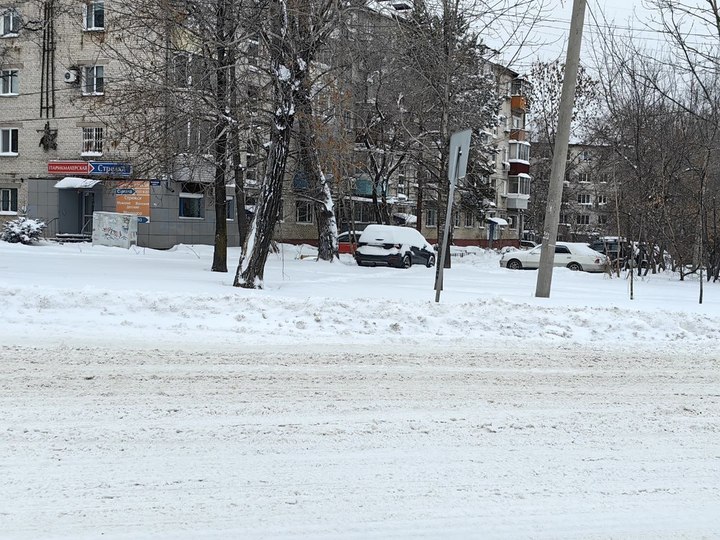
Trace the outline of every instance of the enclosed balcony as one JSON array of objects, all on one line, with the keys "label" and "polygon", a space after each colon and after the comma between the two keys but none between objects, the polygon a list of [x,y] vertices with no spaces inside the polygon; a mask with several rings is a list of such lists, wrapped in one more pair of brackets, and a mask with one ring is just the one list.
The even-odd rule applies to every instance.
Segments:
[{"label": "enclosed balcony", "polygon": [[531,89],[530,84],[527,80],[520,78],[515,78],[511,84],[511,106],[513,111],[526,112],[529,106],[528,97]]},{"label": "enclosed balcony", "polygon": [[521,173],[516,175],[510,175],[508,178],[508,191],[506,195],[506,205],[507,209],[527,210],[530,197],[530,186],[531,176],[525,173]]}]

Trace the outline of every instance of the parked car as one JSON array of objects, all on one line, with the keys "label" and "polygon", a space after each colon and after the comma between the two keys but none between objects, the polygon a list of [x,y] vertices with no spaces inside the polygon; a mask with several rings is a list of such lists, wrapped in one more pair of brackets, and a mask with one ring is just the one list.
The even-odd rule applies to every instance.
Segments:
[{"label": "parked car", "polygon": [[361,231],[346,231],[339,234],[338,237],[338,252],[342,254],[354,254],[357,248],[357,244]]},{"label": "parked car", "polygon": [[[610,262],[608,257],[593,250],[586,243],[576,243],[558,242],[555,248],[554,267],[566,267],[571,270],[577,271],[598,272],[606,271]],[[503,254],[500,260],[500,266],[510,269],[537,269],[539,265],[542,246],[541,245],[526,251],[522,250],[510,251]]]},{"label": "parked car", "polygon": [[538,244],[533,241],[527,240],[520,240],[519,242],[521,250],[522,249],[531,249],[537,246]]},{"label": "parked car", "polygon": [[381,265],[402,268],[408,268],[415,264],[423,264],[429,268],[435,264],[436,256],[432,246],[427,241],[416,229],[406,227],[371,224],[367,226],[360,236],[355,254],[355,259],[358,265],[377,266]]},{"label": "parked car", "polygon": [[605,237],[594,241],[589,244],[589,248],[606,255],[613,261],[619,257],[624,258],[627,256],[628,250],[627,242],[617,237]]},{"label": "parked car", "polygon": [[628,266],[635,267],[638,265],[645,269],[649,264],[648,259],[651,255],[650,251],[654,249],[655,253],[659,253],[659,249],[649,246],[644,243],[633,242],[629,242],[622,238],[614,237],[605,237],[594,241],[589,244],[590,248],[603,254],[607,255],[613,264],[619,258],[622,267]]}]

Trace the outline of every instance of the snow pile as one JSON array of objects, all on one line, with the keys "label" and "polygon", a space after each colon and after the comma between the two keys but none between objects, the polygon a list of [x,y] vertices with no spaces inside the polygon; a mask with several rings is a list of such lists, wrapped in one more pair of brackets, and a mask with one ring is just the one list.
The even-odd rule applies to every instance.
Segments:
[{"label": "snow pile", "polygon": [[42,245],[39,249],[0,243],[2,270],[0,293],[5,301],[6,321],[0,331],[4,343],[65,343],[80,342],[174,345],[180,347],[236,344],[248,347],[355,344],[439,347],[452,343],[469,348],[492,343],[514,348],[535,343],[581,344],[605,348],[650,347],[663,343],[682,343],[686,347],[705,348],[720,339],[720,315],[718,284],[706,284],[704,304],[697,304],[698,281],[680,281],[672,273],[634,280],[634,300],[629,299],[629,279],[555,269],[551,299],[534,298],[536,272],[500,269],[496,252],[467,248],[453,258],[453,267],[445,272],[445,284],[440,303],[434,303],[434,270],[417,265],[408,270],[357,267],[349,254],[332,264],[314,261],[315,250],[308,246],[283,246],[280,253],[270,255],[265,275],[265,290],[249,290],[231,287],[237,249],[230,249],[230,273],[221,274],[208,271],[213,249],[208,246],[178,246],[169,252],[138,248],[127,250],[86,245]]}]

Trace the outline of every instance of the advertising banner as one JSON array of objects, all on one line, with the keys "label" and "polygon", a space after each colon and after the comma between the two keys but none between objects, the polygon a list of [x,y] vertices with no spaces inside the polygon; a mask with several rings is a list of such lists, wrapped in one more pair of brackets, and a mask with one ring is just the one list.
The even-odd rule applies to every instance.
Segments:
[{"label": "advertising banner", "polygon": [[135,214],[138,218],[138,223],[149,223],[150,219],[150,181],[120,181],[115,184],[114,194],[115,192],[116,212],[127,214]]}]

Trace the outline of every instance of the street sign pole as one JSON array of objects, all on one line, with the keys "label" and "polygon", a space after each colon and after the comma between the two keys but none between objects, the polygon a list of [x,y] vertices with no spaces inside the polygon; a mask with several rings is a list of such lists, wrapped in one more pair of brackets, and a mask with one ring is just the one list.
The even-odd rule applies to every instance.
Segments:
[{"label": "street sign pole", "polygon": [[435,301],[439,303],[441,290],[443,289],[443,273],[446,257],[448,250],[447,246],[448,242],[452,216],[452,208],[457,180],[465,177],[467,167],[469,150],[471,138],[471,130],[464,131],[455,133],[451,136],[448,169],[449,189],[445,222],[442,242],[439,246],[440,254],[440,260],[436,262],[437,266],[436,271],[435,290],[436,292]]}]

